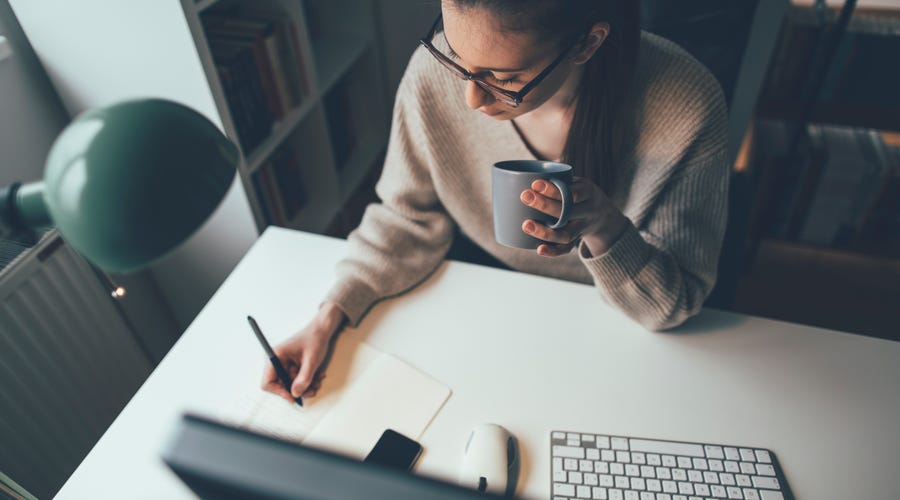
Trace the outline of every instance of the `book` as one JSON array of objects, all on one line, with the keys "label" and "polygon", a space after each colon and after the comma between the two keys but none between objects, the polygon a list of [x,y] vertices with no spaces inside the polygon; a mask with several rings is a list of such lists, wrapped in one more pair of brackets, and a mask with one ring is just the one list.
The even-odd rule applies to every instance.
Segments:
[{"label": "book", "polygon": [[274,162],[273,170],[279,190],[280,197],[287,221],[292,221],[303,208],[307,200],[307,195],[304,184],[300,159],[296,150],[292,147],[285,146]]}]

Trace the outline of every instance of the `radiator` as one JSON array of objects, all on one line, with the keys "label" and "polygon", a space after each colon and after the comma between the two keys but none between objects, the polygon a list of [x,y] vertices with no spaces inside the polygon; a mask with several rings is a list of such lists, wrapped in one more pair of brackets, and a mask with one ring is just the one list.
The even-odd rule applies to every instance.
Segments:
[{"label": "radiator", "polygon": [[149,374],[153,367],[120,311],[90,266],[54,233],[50,233],[33,249],[20,257],[0,274],[0,470],[39,498],[48,498],[55,494]]}]

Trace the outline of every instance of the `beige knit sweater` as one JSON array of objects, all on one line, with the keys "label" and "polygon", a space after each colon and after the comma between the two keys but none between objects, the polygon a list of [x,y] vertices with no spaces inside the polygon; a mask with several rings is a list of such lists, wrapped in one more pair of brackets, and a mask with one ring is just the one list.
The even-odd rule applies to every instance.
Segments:
[{"label": "beige knit sweater", "polygon": [[397,92],[390,140],[383,173],[375,189],[382,202],[368,206],[360,226],[348,237],[349,255],[337,265],[338,281],[325,299],[335,302],[355,326],[376,301],[405,292],[423,280],[441,263],[452,241],[454,225],[489,253],[515,270],[585,283],[593,283],[599,296],[651,330],[672,328],[698,312],[715,281],[717,262],[725,227],[728,172],[726,162],[726,110],[719,84],[698,62],[674,44],[662,38],[643,33],[634,87],[637,97],[635,127],[621,164],[616,166],[616,183],[609,197],[633,223],[605,254],[584,259],[580,248],[561,258],[539,257],[535,251],[508,248],[494,241],[491,193],[491,165],[497,161],[535,158],[510,121],[497,121],[465,106],[463,82],[444,68],[421,48],[413,55]]}]

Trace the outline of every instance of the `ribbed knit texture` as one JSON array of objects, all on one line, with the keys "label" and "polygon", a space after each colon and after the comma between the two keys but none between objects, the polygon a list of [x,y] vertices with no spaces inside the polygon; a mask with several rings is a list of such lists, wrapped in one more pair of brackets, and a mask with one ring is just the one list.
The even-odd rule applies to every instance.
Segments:
[{"label": "ribbed knit texture", "polygon": [[391,133],[383,174],[375,189],[382,202],[368,206],[360,226],[348,237],[349,255],[337,265],[338,281],[326,298],[336,303],[356,326],[375,301],[402,293],[420,283],[441,263],[451,243],[455,223],[469,238],[505,264],[524,272],[594,284],[600,296],[651,330],[672,328],[698,312],[713,285],[726,219],[728,172],[726,157],[726,109],[719,84],[698,62],[673,43],[644,32],[633,91],[636,98],[634,125],[609,197],[633,223],[604,255],[591,256],[583,246],[560,258],[539,257],[534,250],[510,249],[494,241],[491,194],[491,165],[502,160],[535,159],[510,121],[497,121],[465,106],[463,82],[444,69],[422,48],[413,55],[397,93]]}]

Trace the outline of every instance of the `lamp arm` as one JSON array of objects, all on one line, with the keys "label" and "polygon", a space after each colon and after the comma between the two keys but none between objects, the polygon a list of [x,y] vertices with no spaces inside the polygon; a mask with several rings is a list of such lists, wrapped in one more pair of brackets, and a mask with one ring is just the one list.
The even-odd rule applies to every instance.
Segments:
[{"label": "lamp arm", "polygon": [[0,238],[8,238],[15,234],[23,232],[50,226],[53,224],[44,199],[44,182],[36,182],[25,184],[17,182],[8,186],[0,187]]}]

